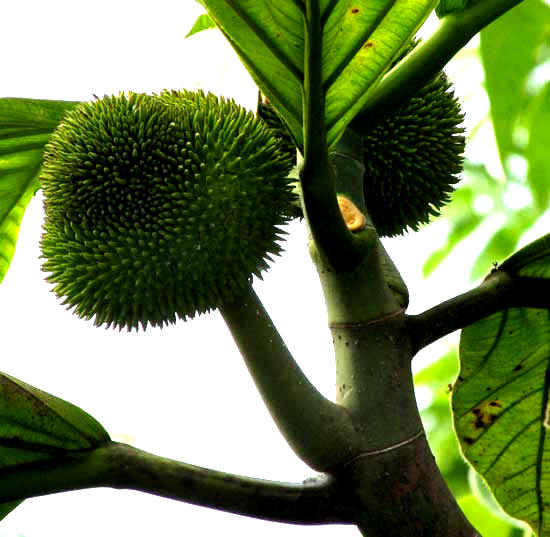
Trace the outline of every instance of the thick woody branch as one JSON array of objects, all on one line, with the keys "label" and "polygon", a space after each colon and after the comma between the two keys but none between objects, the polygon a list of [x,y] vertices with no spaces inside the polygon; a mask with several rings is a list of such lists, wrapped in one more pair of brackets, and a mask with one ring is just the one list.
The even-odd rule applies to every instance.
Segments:
[{"label": "thick woody branch", "polygon": [[495,270],[476,288],[436,306],[418,315],[408,316],[409,331],[414,353],[444,336],[465,327],[494,313],[513,307],[538,308],[550,308],[550,280],[544,279],[513,276],[501,270]]},{"label": "thick woody branch", "polygon": [[279,429],[296,454],[311,467],[319,471],[326,471],[348,459],[355,448],[353,440],[356,436],[351,418],[342,407],[325,398],[314,386],[298,366],[272,322],[256,294],[250,286],[248,293],[236,302],[222,305],[219,309],[239,348],[254,381],[266,405]]},{"label": "thick woody branch", "polygon": [[300,484],[288,484],[249,478],[212,470],[156,456],[125,444],[111,443],[88,452],[78,452],[50,461],[2,469],[0,477],[0,503],[24,498],[74,490],[97,487],[106,487],[137,490],[205,507],[213,508],[233,513],[267,520],[299,524],[309,524],[350,523],[352,516],[343,491],[338,490],[335,481],[324,477]]}]

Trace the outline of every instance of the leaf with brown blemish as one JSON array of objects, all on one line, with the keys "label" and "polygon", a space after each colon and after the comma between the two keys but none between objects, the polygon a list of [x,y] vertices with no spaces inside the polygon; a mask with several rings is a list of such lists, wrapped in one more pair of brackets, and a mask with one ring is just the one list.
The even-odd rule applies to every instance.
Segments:
[{"label": "leaf with brown blemish", "polygon": [[515,308],[495,314],[463,330],[460,345],[460,374],[462,381],[455,383],[452,395],[452,405],[454,424],[464,456],[487,482],[497,500],[507,513],[528,523],[539,536],[550,535],[550,505],[544,498],[550,498],[550,413],[548,404],[550,383],[550,314],[545,310]]}]

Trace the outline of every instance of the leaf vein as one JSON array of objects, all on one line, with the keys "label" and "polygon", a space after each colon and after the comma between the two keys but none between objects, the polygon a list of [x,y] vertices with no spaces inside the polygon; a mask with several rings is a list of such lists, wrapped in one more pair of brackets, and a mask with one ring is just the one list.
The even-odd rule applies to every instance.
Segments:
[{"label": "leaf vein", "polygon": [[227,4],[233,11],[253,32],[280,63],[291,73],[293,77],[299,81],[303,80],[303,73],[281,50],[273,45],[272,41],[263,29],[257,25],[255,21],[234,1],[228,0]]},{"label": "leaf vein", "polygon": [[[504,446],[484,472],[484,475],[486,475],[494,468],[497,463],[508,449],[514,442],[518,438],[523,435],[525,431],[540,419],[537,417],[529,422],[521,429],[510,439],[504,445]],[[508,476],[509,479],[512,476]],[[484,436],[482,434],[480,437]]]},{"label": "leaf vein", "polygon": [[346,68],[363,46],[368,39],[378,27],[391,9],[392,9],[397,0],[393,0],[385,5],[384,9],[380,11],[368,27],[365,28],[355,47],[350,49],[347,55],[343,57],[339,65],[335,67],[331,75],[324,81],[323,86],[326,93]]}]

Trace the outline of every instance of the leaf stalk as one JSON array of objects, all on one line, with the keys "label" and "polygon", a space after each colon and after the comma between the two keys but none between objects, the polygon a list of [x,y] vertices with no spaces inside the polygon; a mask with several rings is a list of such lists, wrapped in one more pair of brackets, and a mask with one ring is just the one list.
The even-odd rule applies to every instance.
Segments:
[{"label": "leaf stalk", "polygon": [[541,308],[545,309],[550,308],[550,281],[546,279],[516,276],[510,274],[503,270],[497,269],[492,272],[478,287],[442,303],[418,315],[408,316],[409,331],[414,354],[431,343],[459,329],[463,328],[499,311],[514,307]]},{"label": "leaf stalk", "polygon": [[306,0],[306,15],[304,19],[305,29],[305,53],[303,97],[303,116],[304,146],[303,163],[300,173],[304,211],[312,237],[320,251],[335,270],[344,270],[358,264],[363,256],[363,250],[346,228],[337,203],[335,187],[335,173],[329,157],[324,116],[325,98],[322,80],[322,30],[319,0]]}]

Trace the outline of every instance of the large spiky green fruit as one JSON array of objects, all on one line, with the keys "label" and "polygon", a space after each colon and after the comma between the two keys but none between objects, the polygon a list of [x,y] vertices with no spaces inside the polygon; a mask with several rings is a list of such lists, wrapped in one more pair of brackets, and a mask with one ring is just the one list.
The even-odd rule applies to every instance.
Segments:
[{"label": "large spiky green fruit", "polygon": [[47,147],[40,179],[44,194],[45,218],[41,245],[45,270],[56,294],[82,318],[94,318],[97,325],[133,328],[168,324],[210,310],[233,300],[245,289],[252,274],[259,275],[266,267],[271,254],[279,254],[280,225],[285,223],[292,196],[287,175],[292,163],[265,125],[252,114],[232,101],[201,93],[182,91],[152,96],[131,93],[83,103],[66,115]]},{"label": "large spiky green fruit", "polygon": [[364,139],[364,190],[366,205],[373,222],[381,236],[395,236],[409,229],[416,231],[421,225],[429,222],[431,217],[438,216],[443,205],[447,203],[462,170],[465,141],[462,127],[463,115],[446,76],[442,71],[429,83],[422,88],[402,107],[363,125]]}]

